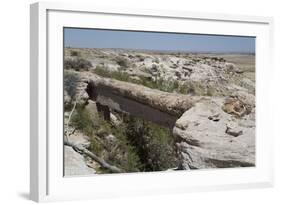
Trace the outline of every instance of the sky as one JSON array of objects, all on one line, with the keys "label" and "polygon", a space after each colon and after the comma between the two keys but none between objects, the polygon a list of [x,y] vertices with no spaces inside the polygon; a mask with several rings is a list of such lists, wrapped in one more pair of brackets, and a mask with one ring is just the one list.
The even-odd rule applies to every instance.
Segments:
[{"label": "sky", "polygon": [[186,34],[170,33],[131,31],[107,30],[91,29],[69,28],[64,28],[64,47],[89,48],[112,48],[135,49],[153,50],[174,51],[207,52],[219,52],[217,53],[225,52],[232,53],[230,52],[241,53],[255,53],[255,37],[237,36],[208,35],[196,34]]}]

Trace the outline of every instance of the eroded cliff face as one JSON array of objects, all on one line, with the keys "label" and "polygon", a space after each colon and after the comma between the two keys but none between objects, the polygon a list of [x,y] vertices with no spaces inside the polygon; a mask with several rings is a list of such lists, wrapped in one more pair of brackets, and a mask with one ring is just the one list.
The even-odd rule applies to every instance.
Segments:
[{"label": "eroded cliff face", "polygon": [[[154,122],[169,129],[173,135],[178,161],[178,169],[199,169],[255,166],[255,80],[254,75],[255,69],[253,56],[241,55],[225,55],[221,56],[211,55],[164,53],[143,52],[105,49],[73,49],[80,52],[82,57],[90,61],[93,65],[85,70],[67,69],[67,72],[78,76],[76,97],[72,97],[65,91],[65,102],[71,105],[71,97],[82,103],[90,102],[95,104],[95,113],[102,109],[107,115],[108,120],[117,127],[123,122],[120,116],[130,115]],[[112,133],[107,133],[102,139],[103,144],[109,143],[108,146],[118,145],[118,138]],[[66,52],[68,58],[76,58]],[[90,114],[93,110],[87,110]]]}]

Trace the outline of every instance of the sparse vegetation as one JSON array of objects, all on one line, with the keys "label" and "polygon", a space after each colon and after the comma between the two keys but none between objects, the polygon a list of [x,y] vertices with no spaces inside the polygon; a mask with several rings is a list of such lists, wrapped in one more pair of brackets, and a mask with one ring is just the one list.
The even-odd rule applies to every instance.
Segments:
[{"label": "sparse vegetation", "polygon": [[188,81],[190,82],[186,82],[180,86],[179,92],[183,94],[200,95],[198,96],[205,95],[206,95],[206,89],[202,83],[197,81]]},{"label": "sparse vegetation", "polygon": [[105,66],[99,65],[95,68],[94,72],[99,75],[103,77],[112,78],[122,81],[131,82],[133,81],[130,81],[130,77],[129,74],[126,73],[121,71],[109,71],[107,67]]},{"label": "sparse vegetation", "polygon": [[70,51],[70,56],[76,57],[80,56],[80,52],[73,50]]},{"label": "sparse vegetation", "polygon": [[200,95],[205,96],[203,95],[212,96],[217,94],[216,89],[210,86],[208,88],[200,82],[196,81],[182,82],[180,83],[179,81],[175,80],[165,80],[162,78],[158,78],[155,80],[142,76],[138,76],[139,80],[138,80],[131,78],[129,74],[125,72],[119,71],[109,71],[106,67],[102,66],[97,66],[94,72],[99,75],[103,77],[111,78],[122,81],[129,82],[146,86],[147,87],[154,89],[156,89],[167,92],[177,92],[183,94]]},{"label": "sparse vegetation", "polygon": [[77,71],[88,71],[92,66],[91,62],[82,58],[75,58],[73,59],[69,58],[64,60],[64,69],[73,69]]},{"label": "sparse vegetation", "polygon": [[121,67],[126,68],[128,68],[130,65],[130,63],[126,58],[119,56],[115,58],[116,63]]},{"label": "sparse vegetation", "polygon": [[160,63],[159,58],[156,57],[153,61],[155,63],[159,64]]},{"label": "sparse vegetation", "polygon": [[159,78],[155,80],[142,76],[138,76],[140,80],[136,80],[132,78],[130,78],[130,76],[128,73],[120,71],[110,71],[104,66],[97,66],[94,71],[97,74],[103,77],[111,78],[122,81],[134,83],[143,85],[150,88],[155,89],[159,89],[159,90],[167,92],[179,91],[183,90],[180,87],[179,82],[175,80],[167,81],[162,78]]},{"label": "sparse vegetation", "polygon": [[86,135],[90,137],[91,136],[94,134],[94,129],[95,131],[96,125],[92,122],[94,122],[94,117],[86,110],[84,105],[82,105],[78,104],[76,107],[76,111],[72,118],[72,120],[71,122],[74,127],[80,130]]},{"label": "sparse vegetation", "polygon": [[147,121],[138,118],[130,117],[127,122],[126,133],[127,137],[130,141],[130,143],[134,146],[137,153],[143,165],[142,171],[158,171],[165,170],[177,166],[176,158],[176,154],[173,148],[174,143],[172,134],[168,129]]},{"label": "sparse vegetation", "polygon": [[142,55],[139,54],[135,56],[140,60],[138,61],[143,62],[145,59],[146,58]]},{"label": "sparse vegetation", "polygon": [[[124,121],[117,127],[97,116],[92,116],[83,105],[78,105],[75,113],[71,122],[73,126],[81,131],[90,138],[90,150],[110,163],[115,165],[121,168],[127,172],[144,171],[158,171],[167,169],[176,166],[176,158],[173,146],[174,145],[173,138],[169,130],[153,123],[130,116],[125,116]],[[116,138],[114,144],[107,142],[107,136],[111,135]],[[99,170],[104,173],[108,170]]]}]

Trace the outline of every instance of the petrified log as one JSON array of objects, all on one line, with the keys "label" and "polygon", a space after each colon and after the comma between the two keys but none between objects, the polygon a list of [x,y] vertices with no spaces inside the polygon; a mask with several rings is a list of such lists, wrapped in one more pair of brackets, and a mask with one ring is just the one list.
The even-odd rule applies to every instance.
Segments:
[{"label": "petrified log", "polygon": [[90,99],[94,100],[104,106],[107,106],[111,109],[127,113],[134,116],[143,118],[171,128],[174,126],[176,120],[187,110],[191,108],[193,104],[192,101],[191,96],[165,92],[156,89],[152,89],[144,86],[126,82],[116,80],[108,78],[103,78],[96,75],[91,75],[88,85],[86,90],[90,98]]}]

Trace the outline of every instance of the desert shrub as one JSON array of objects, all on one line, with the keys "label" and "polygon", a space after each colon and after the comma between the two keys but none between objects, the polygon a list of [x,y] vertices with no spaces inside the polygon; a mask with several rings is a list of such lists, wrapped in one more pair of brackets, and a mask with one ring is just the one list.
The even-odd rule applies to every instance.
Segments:
[{"label": "desert shrub", "polygon": [[118,65],[122,67],[127,68],[130,66],[130,63],[126,58],[119,56],[115,58],[115,60]]},{"label": "desert shrub", "polygon": [[[111,164],[121,168],[127,172],[134,172],[139,171],[141,166],[140,162],[139,157],[135,151],[135,148],[131,145],[130,145],[126,135],[125,129],[125,125],[123,123],[118,127],[113,126],[110,122],[106,121],[98,116],[92,116],[88,111],[83,105],[77,105],[76,110],[73,116],[71,121],[72,125],[78,129],[83,133],[89,137],[90,141],[90,151],[101,157],[106,161]],[[116,137],[117,141],[114,145],[106,144],[106,137],[110,134]],[[109,171],[101,168],[99,171],[103,173],[109,173]],[[105,149],[104,145],[108,146]]]},{"label": "desert shrub", "polygon": [[145,60],[145,57],[139,54],[135,56],[140,60],[138,61],[142,61],[141,62]]},{"label": "desert shrub", "polygon": [[91,136],[93,137],[90,137],[90,145],[89,149],[94,153],[97,155],[101,155],[102,152],[104,148],[102,144],[97,139],[95,136]]},{"label": "desert shrub", "polygon": [[138,83],[139,84],[143,85],[150,88],[157,89],[157,83],[151,79],[144,76],[139,76],[140,80]]},{"label": "desert shrub", "polygon": [[95,68],[94,72],[99,75],[103,77],[111,78],[122,81],[129,82],[146,86],[147,87],[154,89],[158,89],[162,91],[169,92],[177,91],[179,89],[180,85],[178,81],[174,80],[169,81],[162,79],[164,78],[159,78],[155,80],[152,79],[144,76],[138,76],[139,78],[139,80],[132,79],[128,73],[120,71],[109,71],[106,66],[99,65]]},{"label": "desert shrub", "polygon": [[142,85],[153,89],[157,89],[166,92],[175,92],[183,94],[200,95],[205,95],[212,96],[216,94],[216,92],[215,88],[211,87],[207,89],[203,83],[201,82],[193,81],[181,83],[179,81],[175,80],[166,80],[162,78],[157,78],[154,80],[150,78],[143,76],[138,76],[139,80],[132,79],[128,73],[120,71],[110,71],[104,66],[97,66],[94,72],[99,75],[103,77],[111,78],[122,81],[129,82]]},{"label": "desert shrub", "polygon": [[94,72],[99,75],[103,77],[112,78],[116,79],[117,80],[128,82],[131,82],[130,77],[130,75],[124,72],[120,71],[110,71],[106,68],[108,67],[97,65],[94,71]]},{"label": "desert shrub", "polygon": [[[123,116],[123,122],[117,127],[98,116],[94,116],[90,114],[84,105],[78,104],[71,120],[71,125],[75,127],[89,137],[90,141],[90,145],[89,149],[109,163],[122,169],[126,172],[149,171],[159,171],[174,167],[177,165],[176,154],[173,148],[174,142],[171,132],[167,129],[151,122],[147,121],[127,115]],[[107,143],[106,138],[109,134],[113,135],[116,141],[113,143]],[[108,173],[108,170],[101,169],[100,172],[104,173]]]},{"label": "desert shrub", "polygon": [[127,147],[127,153],[128,153],[126,157],[126,163],[125,170],[127,170],[129,172],[134,172],[142,170],[143,166],[140,161],[140,157],[138,156],[134,147],[130,145],[130,146],[127,145],[128,149]]},{"label": "desert shrub", "polygon": [[77,71],[88,71],[92,66],[91,62],[82,58],[77,58],[73,59],[65,59],[64,62],[64,69],[73,69]]},{"label": "desert shrub", "polygon": [[177,91],[180,85],[178,81],[176,80],[168,80],[170,81],[166,80],[166,81],[162,79],[161,79],[157,81],[158,87],[162,88],[160,90],[164,91],[169,92]]},{"label": "desert shrub", "polygon": [[99,127],[97,135],[101,137],[102,139],[107,135],[111,134],[116,137],[117,141],[114,146],[118,146],[110,148],[109,146],[109,151],[104,155],[104,159],[110,163],[121,168],[126,172],[134,172],[139,171],[142,166],[140,162],[139,156],[137,154],[134,146],[132,146],[128,140],[128,136],[126,134],[126,126],[124,123],[120,124],[117,128],[108,122],[100,118],[98,121],[99,121]]},{"label": "desert shrub", "polygon": [[74,99],[77,93],[77,88],[79,80],[79,78],[77,74],[72,72],[64,72],[64,89],[70,97],[72,102],[73,98]]},{"label": "desert shrub", "polygon": [[174,144],[172,135],[170,131],[166,128],[160,126],[151,122],[136,118],[130,117],[127,123],[126,131],[127,137],[130,141],[130,143],[134,146],[142,164],[143,164],[142,171],[156,171],[165,170],[172,167],[176,166],[176,155],[173,149],[173,144]]},{"label": "desert shrub", "polygon": [[159,64],[160,63],[159,58],[156,57],[153,61],[155,63]]},{"label": "desert shrub", "polygon": [[80,52],[73,50],[70,51],[70,56],[71,56],[75,57],[80,56]]},{"label": "desert shrub", "polygon": [[91,115],[85,108],[84,105],[77,104],[76,108],[76,112],[73,114],[71,122],[73,126],[81,131],[86,135],[90,137],[91,136],[93,135],[94,131],[93,117]]},{"label": "desert shrub", "polygon": [[178,89],[179,85],[179,82],[177,81],[172,80],[170,81],[165,80],[162,78],[158,78],[154,80],[153,79],[142,76],[138,76],[140,79],[141,80],[135,83],[140,84],[153,89],[156,89],[167,92],[172,92]]},{"label": "desert shrub", "polygon": [[186,82],[180,85],[178,89],[178,92],[184,94],[198,95],[202,96],[207,95],[211,95],[211,91],[212,92],[214,91],[210,89],[209,92],[206,90],[205,86],[202,82],[196,81],[188,81],[190,82]]},{"label": "desert shrub", "polygon": [[207,87],[206,95],[209,96],[213,96],[217,94],[215,93],[217,93],[215,88],[213,87]]},{"label": "desert shrub", "polygon": [[206,83],[208,84],[198,81],[191,81],[184,85],[187,87],[187,94],[189,94],[201,96],[217,96],[223,94],[217,89],[217,85],[213,83]]},{"label": "desert shrub", "polygon": [[194,90],[191,89],[184,83],[182,84],[178,87],[178,92],[182,94],[187,94],[194,93]]},{"label": "desert shrub", "polygon": [[95,73],[103,77],[109,77],[107,78],[111,77],[111,73],[106,66],[102,65],[97,65],[94,70],[94,74]]},{"label": "desert shrub", "polygon": [[116,150],[110,153],[106,159],[113,164],[115,164],[120,167],[127,172],[135,172],[140,171],[143,166],[140,160],[140,158],[136,151],[136,148],[132,145],[128,139],[128,137],[126,133],[124,125],[126,124],[124,124],[120,126],[124,129],[112,128],[112,132],[115,137],[116,135],[116,137],[118,141],[118,149],[114,149]]}]

